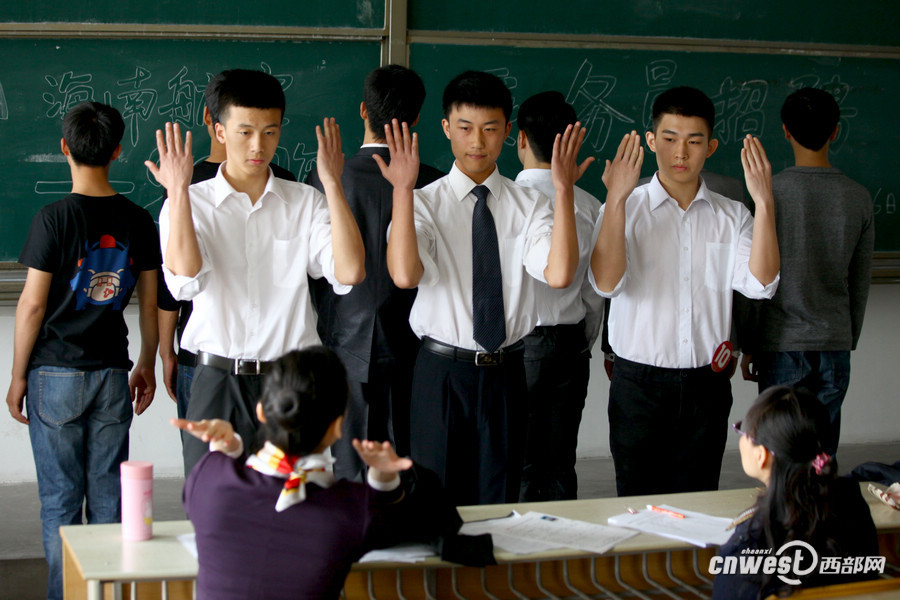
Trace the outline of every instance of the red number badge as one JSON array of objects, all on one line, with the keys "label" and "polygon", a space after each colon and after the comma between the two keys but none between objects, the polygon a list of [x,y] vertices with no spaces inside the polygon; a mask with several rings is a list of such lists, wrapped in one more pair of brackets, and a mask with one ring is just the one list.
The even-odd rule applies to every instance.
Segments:
[{"label": "red number badge", "polygon": [[729,341],[725,341],[716,348],[713,355],[711,367],[714,372],[721,372],[727,368],[733,355],[733,344]]}]

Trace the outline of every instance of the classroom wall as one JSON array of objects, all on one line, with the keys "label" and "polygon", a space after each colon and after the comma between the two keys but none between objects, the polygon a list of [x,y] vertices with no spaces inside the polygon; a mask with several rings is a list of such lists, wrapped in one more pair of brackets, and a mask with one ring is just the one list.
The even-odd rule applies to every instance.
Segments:
[{"label": "classroom wall", "polygon": [[[900,441],[900,394],[894,379],[900,342],[900,321],[897,308],[900,304],[900,284],[872,286],[867,315],[858,350],[853,354],[851,386],[844,406],[842,444],[856,443]],[[179,435],[168,423],[169,418],[175,416],[175,404],[161,388],[154,402],[144,414],[135,418],[132,428],[131,458],[153,461],[157,477],[177,477],[182,471]],[[608,383],[603,369],[602,355],[597,353],[592,363],[592,380],[579,438],[578,457],[609,456],[607,411]],[[36,481],[27,428],[15,421],[4,411],[0,416],[0,469],[0,483]],[[7,390],[10,382],[9,371],[12,364],[12,345],[15,308],[5,306],[0,308],[0,338],[9,341],[0,348],[0,388]],[[733,381],[735,401],[732,411],[731,422],[741,419],[757,393],[755,385],[741,380],[739,372]],[[134,332],[138,331],[136,307],[130,306],[126,311],[129,329]],[[729,436],[729,448],[737,449],[737,436]],[[159,363],[156,376],[160,382]]]}]

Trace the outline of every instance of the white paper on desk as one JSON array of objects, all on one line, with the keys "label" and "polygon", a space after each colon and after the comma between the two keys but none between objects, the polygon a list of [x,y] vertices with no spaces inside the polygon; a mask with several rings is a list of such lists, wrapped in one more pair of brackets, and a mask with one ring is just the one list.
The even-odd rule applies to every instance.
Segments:
[{"label": "white paper on desk", "polygon": [[414,563],[423,561],[428,557],[437,555],[431,546],[424,544],[411,544],[402,544],[387,548],[369,551],[356,562],[362,563],[371,562],[393,562]]},{"label": "white paper on desk", "polygon": [[607,521],[612,525],[636,529],[643,532],[650,533],[687,542],[700,547],[706,547],[710,545],[723,545],[730,537],[733,532],[728,529],[732,521],[729,519],[686,510],[662,504],[660,507],[686,515],[684,520],[646,509],[633,514],[626,513],[610,517]]},{"label": "white paper on desk", "polygon": [[189,553],[196,559],[198,558],[198,553],[196,541],[196,537],[195,533],[191,533],[187,534],[181,534],[177,536],[178,541],[182,544]]},{"label": "white paper on desk", "polygon": [[621,542],[634,536],[636,532],[616,527],[612,527],[534,512],[527,512],[522,518],[511,525],[505,533],[510,536],[536,541],[602,554]]},{"label": "white paper on desk", "polygon": [[459,533],[466,535],[479,535],[487,533],[491,535],[494,546],[501,549],[514,554],[530,554],[565,547],[560,544],[555,544],[529,539],[525,539],[509,536],[505,532],[523,517],[515,511],[508,516],[500,518],[469,522],[463,523]]}]

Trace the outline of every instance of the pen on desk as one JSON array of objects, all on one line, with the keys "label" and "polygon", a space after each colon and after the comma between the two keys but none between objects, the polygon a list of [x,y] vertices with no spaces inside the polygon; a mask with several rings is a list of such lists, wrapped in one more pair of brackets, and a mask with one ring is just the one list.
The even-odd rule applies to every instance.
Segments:
[{"label": "pen on desk", "polygon": [[685,515],[681,513],[667,509],[648,504],[646,509],[656,512],[670,516],[675,518],[684,519]]}]

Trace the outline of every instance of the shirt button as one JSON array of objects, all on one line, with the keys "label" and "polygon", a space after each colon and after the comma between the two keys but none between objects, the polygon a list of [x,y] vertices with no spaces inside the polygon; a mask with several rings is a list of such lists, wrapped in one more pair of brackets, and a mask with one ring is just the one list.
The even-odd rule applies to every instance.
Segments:
[{"label": "shirt button", "polygon": [[689,277],[686,276],[682,279],[685,281],[689,281]]},{"label": "shirt button", "polygon": [[688,251],[689,248],[686,246],[684,246],[683,249],[684,251]]},{"label": "shirt button", "polygon": [[683,339],[682,342],[682,343],[687,344],[688,342],[688,340],[687,339]]}]

